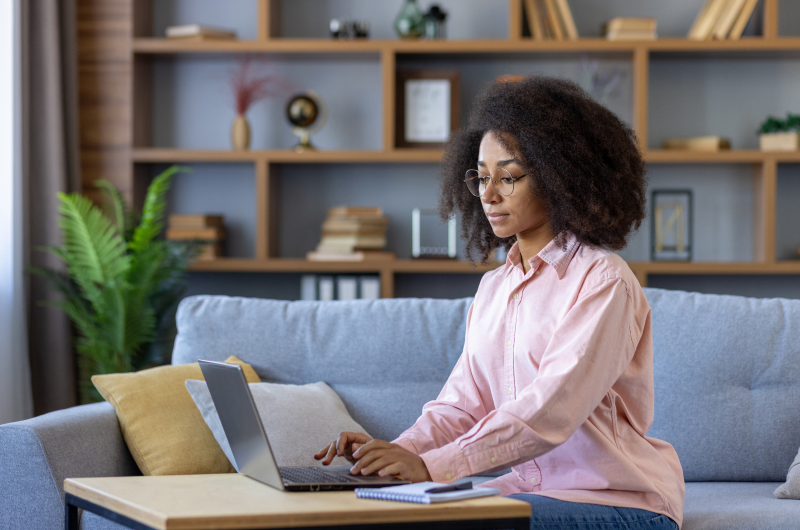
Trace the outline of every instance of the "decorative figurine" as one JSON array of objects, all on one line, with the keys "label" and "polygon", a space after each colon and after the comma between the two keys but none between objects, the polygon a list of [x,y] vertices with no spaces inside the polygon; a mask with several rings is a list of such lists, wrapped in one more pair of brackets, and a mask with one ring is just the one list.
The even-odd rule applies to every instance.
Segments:
[{"label": "decorative figurine", "polygon": [[310,150],[317,150],[310,144],[310,135],[320,129],[324,124],[327,117],[327,109],[322,99],[311,89],[306,92],[295,96],[290,99],[287,105],[286,110],[287,119],[293,126],[293,133],[299,137],[299,143],[293,148],[297,152],[302,152]]},{"label": "decorative figurine", "polygon": [[651,204],[653,215],[651,222],[652,230],[651,257],[653,261],[690,261],[692,257],[692,192],[688,190],[653,190]]},{"label": "decorative figurine", "polygon": [[442,10],[439,5],[434,4],[429,7],[428,11],[424,16],[423,27],[424,25],[424,39],[446,39],[446,29],[445,22],[448,14]]}]

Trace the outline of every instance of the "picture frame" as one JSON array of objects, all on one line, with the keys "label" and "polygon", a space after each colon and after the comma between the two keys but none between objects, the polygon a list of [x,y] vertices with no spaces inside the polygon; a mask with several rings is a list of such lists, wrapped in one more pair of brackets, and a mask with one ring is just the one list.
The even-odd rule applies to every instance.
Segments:
[{"label": "picture frame", "polygon": [[451,133],[460,127],[460,74],[458,70],[399,70],[396,74],[395,107],[396,113],[395,146],[399,148],[441,148]]},{"label": "picture frame", "polygon": [[651,194],[651,261],[691,261],[693,250],[692,226],[693,210],[693,199],[691,190],[653,190]]}]

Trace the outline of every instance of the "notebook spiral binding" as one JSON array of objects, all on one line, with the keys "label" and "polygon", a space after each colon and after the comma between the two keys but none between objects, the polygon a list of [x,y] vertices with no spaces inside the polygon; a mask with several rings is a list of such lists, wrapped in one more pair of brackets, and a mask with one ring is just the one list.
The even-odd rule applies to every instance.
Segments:
[{"label": "notebook spiral binding", "polygon": [[408,494],[382,492],[380,488],[356,488],[355,492],[358,498],[364,498],[381,500],[385,500],[426,504],[430,503],[429,499],[424,496]]}]

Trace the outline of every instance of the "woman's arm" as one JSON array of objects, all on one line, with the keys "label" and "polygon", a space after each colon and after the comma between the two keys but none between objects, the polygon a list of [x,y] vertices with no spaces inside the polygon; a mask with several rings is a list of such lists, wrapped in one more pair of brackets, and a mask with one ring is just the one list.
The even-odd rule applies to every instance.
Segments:
[{"label": "woman's arm", "polygon": [[[459,359],[437,399],[426,404],[420,417],[413,425],[392,442],[415,454],[419,455],[452,442],[473,428],[478,421],[486,415],[486,411],[477,388],[470,366],[469,355],[465,341],[465,346]],[[473,308],[471,305],[467,318],[467,335],[468,335]]]},{"label": "woman's arm", "polygon": [[434,481],[449,481],[490,469],[518,464],[546,453],[564,442],[584,423],[631,361],[642,331],[635,321],[634,303],[623,280],[619,278],[605,278],[579,298],[556,329],[540,363],[538,377],[518,394],[516,400],[505,403],[479,420],[469,431],[452,442],[420,454]]}]

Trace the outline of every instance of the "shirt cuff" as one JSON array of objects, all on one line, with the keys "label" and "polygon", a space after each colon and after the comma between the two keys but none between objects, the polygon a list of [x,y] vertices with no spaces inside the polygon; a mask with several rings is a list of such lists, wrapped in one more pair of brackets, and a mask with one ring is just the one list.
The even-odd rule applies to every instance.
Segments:
[{"label": "shirt cuff", "polygon": [[402,436],[389,443],[400,445],[404,449],[416,455],[419,455],[419,452],[411,439],[407,437]]},{"label": "shirt cuff", "polygon": [[425,464],[432,479],[435,482],[449,483],[472,474],[467,461],[461,450],[454,441],[444,446],[427,452],[420,456]]}]

